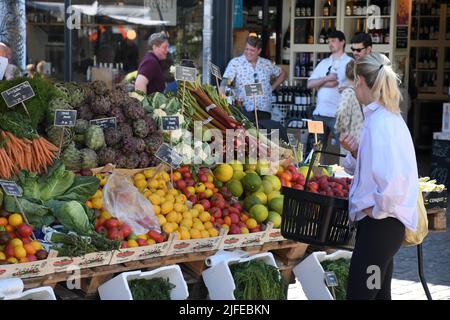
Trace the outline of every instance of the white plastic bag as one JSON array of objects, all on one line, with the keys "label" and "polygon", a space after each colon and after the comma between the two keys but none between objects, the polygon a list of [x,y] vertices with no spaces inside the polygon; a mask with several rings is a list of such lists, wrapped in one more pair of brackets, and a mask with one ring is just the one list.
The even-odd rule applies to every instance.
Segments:
[{"label": "white plastic bag", "polygon": [[154,213],[153,207],[149,200],[142,195],[137,188],[133,186],[129,178],[123,175],[112,173],[103,189],[103,206],[112,216],[128,224],[132,229],[134,234],[144,234],[151,230],[161,231],[158,221]]}]

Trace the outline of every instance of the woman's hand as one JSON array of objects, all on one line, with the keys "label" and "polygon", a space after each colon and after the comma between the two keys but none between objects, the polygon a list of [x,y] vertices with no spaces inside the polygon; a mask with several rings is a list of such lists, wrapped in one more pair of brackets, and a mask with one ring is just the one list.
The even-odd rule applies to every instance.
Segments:
[{"label": "woman's hand", "polygon": [[369,207],[371,208],[367,208],[363,210],[362,210],[368,217],[373,218],[372,211],[373,211],[373,207]]},{"label": "woman's hand", "polygon": [[343,133],[340,138],[340,142],[343,148],[350,152],[355,159],[357,158],[357,154],[359,146],[359,145],[357,141],[354,137],[347,133]]}]

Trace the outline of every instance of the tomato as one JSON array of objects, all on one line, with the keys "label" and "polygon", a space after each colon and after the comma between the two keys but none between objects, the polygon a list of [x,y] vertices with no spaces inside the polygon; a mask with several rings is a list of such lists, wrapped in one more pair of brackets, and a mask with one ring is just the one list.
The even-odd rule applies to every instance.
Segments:
[{"label": "tomato", "polygon": [[164,238],[161,234],[154,230],[152,230],[148,232],[148,236],[154,240],[155,240],[157,244],[158,243],[164,242],[165,239]]}]

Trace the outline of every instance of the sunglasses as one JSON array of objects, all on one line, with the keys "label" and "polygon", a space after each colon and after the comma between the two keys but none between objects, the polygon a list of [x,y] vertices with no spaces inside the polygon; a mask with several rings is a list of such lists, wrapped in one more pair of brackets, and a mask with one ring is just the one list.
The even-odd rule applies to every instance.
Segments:
[{"label": "sunglasses", "polygon": [[366,47],[362,48],[355,48],[351,47],[351,50],[354,52],[358,52],[358,53],[365,49],[366,49]]},{"label": "sunglasses", "polygon": [[258,83],[259,81],[257,77],[259,76],[257,75],[259,74],[255,73],[252,75],[254,76],[254,80],[255,82],[253,83]]}]

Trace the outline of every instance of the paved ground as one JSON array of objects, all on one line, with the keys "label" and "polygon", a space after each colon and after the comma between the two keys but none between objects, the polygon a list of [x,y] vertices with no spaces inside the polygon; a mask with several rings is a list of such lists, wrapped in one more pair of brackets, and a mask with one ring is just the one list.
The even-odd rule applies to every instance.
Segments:
[{"label": "paved ground", "polygon": [[[450,300],[450,216],[447,211],[447,232],[431,232],[425,240],[423,244],[423,251],[424,273],[431,295],[434,300]],[[410,248],[402,248],[396,256],[394,264],[394,273],[392,287],[393,300],[424,300],[426,297],[418,276],[417,250],[415,246]]]}]

